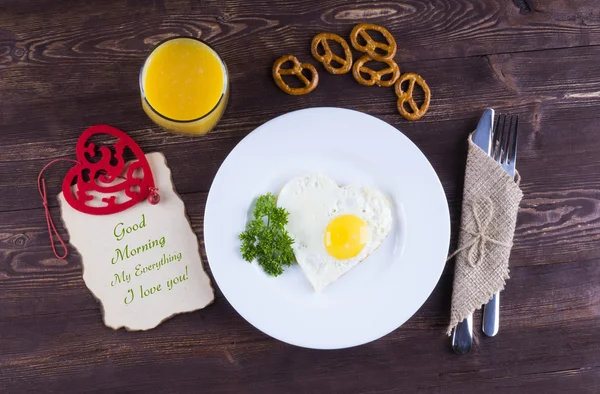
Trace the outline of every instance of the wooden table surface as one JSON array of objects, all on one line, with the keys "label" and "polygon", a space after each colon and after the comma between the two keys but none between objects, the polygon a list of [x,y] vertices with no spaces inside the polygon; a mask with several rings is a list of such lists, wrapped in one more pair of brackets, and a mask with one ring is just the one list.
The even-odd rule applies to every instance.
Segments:
[{"label": "wooden table surface", "polygon": [[[600,384],[600,8],[595,0],[445,0],[367,1],[321,0],[299,1],[220,1],[104,0],[100,1],[2,0],[0,10],[0,393],[75,392],[330,393],[599,393]],[[510,263],[512,277],[503,293],[500,334],[486,339],[476,329],[475,347],[468,356],[453,355],[445,331],[449,316],[453,263],[448,264],[436,288],[422,308],[405,325],[378,341],[349,350],[321,351],[298,348],[270,339],[241,318],[217,289],[216,302],[202,311],[177,316],[148,332],[113,331],[103,325],[99,305],[83,283],[79,255],[71,246],[68,260],[55,259],[50,246],[35,177],[46,162],[59,157],[74,157],[74,147],[81,132],[91,124],[108,123],[128,132],[146,152],[163,151],[204,253],[202,228],[207,191],[223,159],[243,137],[267,120],[292,110],[320,106],[338,106],[370,113],[401,129],[425,154],[438,173],[448,198],[455,235],[458,229],[465,158],[465,138],[474,128],[483,109],[489,107],[520,114],[519,166],[524,194]],[[140,107],[137,75],[145,56],[155,43],[173,35],[198,36],[213,45],[227,62],[231,76],[231,99],[225,116],[212,134],[199,138],[171,135],[153,126]],[[397,58],[402,70],[421,73],[432,88],[431,111],[419,122],[408,122],[397,113],[393,89],[360,87],[349,75],[331,76],[318,66],[322,82],[312,94],[297,98],[280,92],[269,75],[272,62],[281,55],[291,53],[314,63],[309,48],[311,37],[324,30],[347,36],[354,24],[366,21],[385,25],[399,41]],[[59,165],[47,175],[50,196],[58,194],[67,165]],[[55,197],[50,200],[54,217],[61,223]]]}]

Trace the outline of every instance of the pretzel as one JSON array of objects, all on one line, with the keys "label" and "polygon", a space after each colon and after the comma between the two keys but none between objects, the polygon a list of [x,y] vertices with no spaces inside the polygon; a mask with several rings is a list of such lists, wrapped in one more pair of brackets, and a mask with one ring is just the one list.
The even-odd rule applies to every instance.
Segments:
[{"label": "pretzel", "polygon": [[[280,89],[291,95],[301,95],[309,93],[317,87],[319,79],[317,71],[315,67],[308,63],[301,63],[294,55],[285,55],[276,60],[272,68],[272,74],[275,82]],[[305,87],[299,88],[292,88],[283,81],[282,75],[294,75],[304,83]],[[311,73],[312,76],[310,80],[302,74],[303,69],[308,69]],[[290,60],[293,64],[293,68],[281,68],[282,65]]]},{"label": "pretzel", "polygon": [[[417,120],[423,117],[428,110],[430,103],[431,94],[430,89],[426,82],[420,75],[413,73],[404,73],[396,83],[395,88],[396,95],[398,96],[397,106],[400,113],[408,120]],[[423,104],[419,107],[416,103],[413,97],[413,92],[415,84],[418,84],[423,90],[425,95]],[[404,81],[410,81],[407,91],[403,91],[401,86]],[[413,112],[408,112],[404,106],[404,102],[408,102]]]},{"label": "pretzel", "polygon": [[[372,59],[379,61],[390,60],[394,58],[397,49],[397,45],[391,33],[383,27],[378,25],[366,23],[361,23],[354,27],[350,34],[350,39],[353,47],[360,52],[364,52],[369,55]],[[367,30],[372,30],[380,32],[384,37],[388,43],[376,42],[367,32]],[[359,34],[367,44],[364,45],[359,44],[358,39]],[[375,51],[376,49],[380,49],[386,52],[385,56]]]},{"label": "pretzel", "polygon": [[[367,54],[362,56],[355,62],[352,70],[355,80],[361,84],[367,86],[371,86],[375,85],[383,87],[388,87],[393,85],[400,75],[400,70],[398,64],[393,60],[385,59],[381,61],[389,66],[387,68],[377,71],[363,65],[366,63],[375,60]],[[382,80],[382,77],[388,74],[393,74],[390,80]],[[360,72],[370,75],[370,79],[364,79]]]},{"label": "pretzel", "polygon": [[[327,71],[332,74],[344,74],[350,71],[352,64],[352,54],[349,45],[343,38],[336,34],[332,33],[319,33],[312,39],[311,50],[313,57],[320,62],[321,62]],[[327,41],[331,40],[339,43],[342,47],[344,51],[344,58],[337,55],[332,52]],[[323,48],[324,52],[322,55],[318,53],[318,48],[320,44]],[[332,61],[338,62],[341,66],[336,68],[332,65]]]}]

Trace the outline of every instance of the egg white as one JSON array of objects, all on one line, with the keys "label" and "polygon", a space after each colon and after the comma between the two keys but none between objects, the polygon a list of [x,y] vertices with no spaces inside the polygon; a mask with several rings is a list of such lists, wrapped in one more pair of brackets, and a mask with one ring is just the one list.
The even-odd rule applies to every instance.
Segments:
[{"label": "egg white", "polygon": [[[276,204],[289,212],[289,219],[286,229],[294,240],[293,248],[297,262],[316,291],[321,290],[350,270],[380,246],[390,232],[392,225],[392,214],[389,200],[378,190],[363,186],[351,185],[339,187],[334,180],[322,174],[310,174],[292,179],[282,188]],[[357,256],[342,260],[336,259],[327,252],[324,242],[324,233],[329,222],[336,217],[348,214],[354,215],[362,219],[369,227],[367,242]]]}]

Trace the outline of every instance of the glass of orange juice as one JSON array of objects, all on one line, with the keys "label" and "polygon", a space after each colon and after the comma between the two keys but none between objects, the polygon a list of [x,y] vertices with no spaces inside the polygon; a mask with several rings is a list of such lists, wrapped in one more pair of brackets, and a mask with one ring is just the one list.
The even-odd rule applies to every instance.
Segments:
[{"label": "glass of orange juice", "polygon": [[163,41],[156,46],[147,57],[141,70],[139,80],[143,110],[156,124],[169,131],[191,135],[203,135],[212,130],[222,116],[228,101],[229,81],[226,65],[214,49],[199,39],[188,37],[175,37]]}]

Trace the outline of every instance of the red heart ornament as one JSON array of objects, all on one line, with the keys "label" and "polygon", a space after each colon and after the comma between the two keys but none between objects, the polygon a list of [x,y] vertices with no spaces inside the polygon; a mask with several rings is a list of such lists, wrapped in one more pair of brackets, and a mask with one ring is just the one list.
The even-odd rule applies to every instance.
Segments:
[{"label": "red heart ornament", "polygon": [[[96,125],[85,130],[80,137],[76,146],[76,153],[78,164],[70,169],[64,179],[62,189],[66,201],[76,210],[87,214],[98,215],[107,215],[123,211],[147,198],[153,204],[157,203],[159,199],[154,182],[153,175],[148,162],[141,148],[123,131],[108,125]],[[88,141],[93,135],[104,134],[117,138],[117,142],[113,145],[115,152],[114,155],[107,146],[100,146],[97,153],[95,144]],[[107,194],[107,197],[101,197],[101,201],[106,204],[100,206],[94,206],[87,204],[95,199],[94,195],[87,194],[91,191]],[[122,155],[127,147],[137,158],[125,169],[125,161]],[[115,193],[124,192],[128,199],[118,203]],[[113,183],[121,178],[123,182]],[[72,188],[73,182],[76,182],[76,188]]]}]

